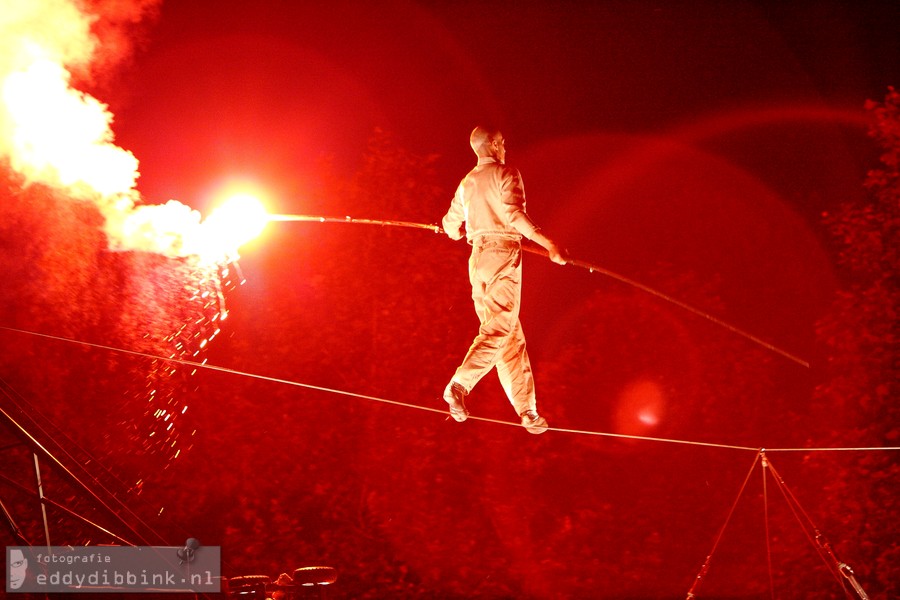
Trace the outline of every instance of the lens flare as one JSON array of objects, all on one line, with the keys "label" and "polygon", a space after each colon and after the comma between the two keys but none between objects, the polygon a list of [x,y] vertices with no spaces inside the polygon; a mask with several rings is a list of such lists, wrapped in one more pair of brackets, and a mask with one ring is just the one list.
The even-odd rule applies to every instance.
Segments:
[{"label": "lens flare", "polygon": [[657,382],[644,379],[639,379],[626,386],[619,395],[614,417],[617,432],[630,435],[645,435],[660,425],[665,412],[666,394],[662,386]]}]

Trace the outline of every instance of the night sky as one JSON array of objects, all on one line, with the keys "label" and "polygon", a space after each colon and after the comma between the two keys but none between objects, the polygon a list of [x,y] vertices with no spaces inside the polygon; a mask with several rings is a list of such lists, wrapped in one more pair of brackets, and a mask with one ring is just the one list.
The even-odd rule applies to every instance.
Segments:
[{"label": "night sky", "polygon": [[[858,423],[852,406],[830,412],[809,401],[824,374],[815,328],[842,281],[822,214],[866,197],[862,182],[880,154],[867,134],[866,100],[881,101],[900,75],[900,3],[895,1],[619,2],[333,2],[170,0],[132,27],[128,57],[83,85],[112,112],[115,141],[141,161],[137,188],[146,204],[178,200],[208,215],[228,182],[253,181],[272,212],[439,223],[459,180],[475,162],[467,140],[475,124],[495,124],[505,133],[508,163],[522,170],[530,215],[573,256],[663,291],[680,281],[677,297],[812,364],[805,368],[654,297],[587,270],[526,256],[522,317],[551,427],[676,437],[739,445],[804,445]],[[261,237],[241,250],[242,286],[227,288],[230,318],[208,350],[212,363],[239,373],[202,372],[173,392],[186,407],[197,445],[164,474],[155,455],[135,460],[143,471],[158,469],[143,498],[189,533],[225,546],[234,575],[320,561],[338,566],[348,589],[388,598],[407,582],[406,597],[457,598],[476,588],[485,597],[580,598],[586,588],[610,598],[682,597],[716,534],[753,455],[689,448],[554,433],[535,438],[513,428],[475,422],[454,429],[439,416],[327,393],[330,386],[443,410],[439,394],[475,332],[465,275],[466,246],[423,231],[271,222]],[[118,378],[143,369],[154,386],[169,376],[130,357],[29,338],[22,353],[6,345],[13,380],[56,358],[98,368],[81,397],[66,392],[74,377],[48,385],[50,413],[130,422],[139,438],[132,398],[118,406]],[[112,271],[109,295],[132,293],[109,326],[161,328],[197,307],[176,302],[191,284],[176,281],[188,263],[128,252],[103,254],[97,264]],[[394,144],[422,160],[442,193],[411,206],[386,194],[362,205],[334,184],[365,170],[370,139],[387,132]],[[741,513],[717,573],[719,586],[738,597],[768,597],[763,576],[746,588],[728,589],[748,561],[763,573],[761,545],[745,551],[743,540],[760,538],[758,514]],[[54,255],[33,251],[49,274],[33,281],[59,285],[64,301],[44,312],[15,305],[15,323],[79,313],[65,286],[91,286],[83,272],[53,277]],[[117,454],[118,429],[93,439],[91,424],[72,435],[127,472],[135,446]],[[803,469],[810,457],[781,455],[805,499],[822,500],[822,485]],[[512,416],[493,382],[479,385],[478,416],[508,421]],[[8,251],[0,255],[15,281],[29,281],[29,266]],[[326,387],[323,392],[240,376],[241,371]],[[75,215],[63,213],[29,222],[41,233]],[[849,520],[820,507],[839,534]],[[648,422],[634,427],[634,416],[649,398]],[[831,481],[828,498],[857,496]],[[84,329],[104,343],[101,317]],[[103,306],[103,286],[84,305]],[[790,555],[785,571],[808,565]],[[791,426],[822,416],[809,430]],[[78,230],[81,250],[93,239]],[[845,466],[817,465],[832,475]],[[398,334],[394,322],[416,324]]]},{"label": "night sky", "polygon": [[[239,161],[245,171],[307,174],[319,154],[333,154],[339,162],[353,164],[373,126],[394,130],[409,147],[447,157],[448,180],[456,180],[455,170],[470,163],[465,140],[473,122],[494,121],[506,130],[520,162],[542,148],[572,138],[587,142],[604,135],[675,136],[697,128],[699,137],[737,136],[735,129],[765,129],[766,112],[788,111],[780,121],[800,120],[798,108],[859,112],[866,97],[882,98],[897,68],[897,6],[892,2],[728,3],[609,2],[507,3],[442,2],[316,3],[262,2],[246,5],[196,1],[163,4],[157,24],[149,26],[136,62],[104,99],[112,103],[120,145],[133,149],[143,165],[142,187],[149,198],[193,195],[206,174],[189,159],[225,170]],[[741,154],[731,160],[753,174],[766,171]],[[807,126],[824,127],[826,117],[809,114]],[[597,166],[607,162],[600,154],[586,159]]]}]

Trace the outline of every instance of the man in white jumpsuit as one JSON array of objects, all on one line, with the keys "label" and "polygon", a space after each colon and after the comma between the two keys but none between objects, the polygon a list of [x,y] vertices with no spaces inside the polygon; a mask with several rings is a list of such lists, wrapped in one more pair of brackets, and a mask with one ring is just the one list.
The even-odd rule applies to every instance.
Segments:
[{"label": "man in white jumpsuit", "polygon": [[501,384],[524,427],[533,434],[543,433],[548,427],[546,419],[538,414],[532,373],[519,316],[521,297],[522,260],[521,238],[525,237],[546,249],[552,262],[565,265],[566,259],[554,242],[543,234],[526,213],[523,183],[518,170],[505,165],[506,151],[502,134],[498,131],[476,126],[470,137],[470,143],[478,159],[476,167],[462,180],[442,221],[443,229],[451,239],[458,240],[465,235],[472,248],[469,264],[469,273],[475,309],[480,321],[479,331],[462,363],[445,389],[443,397],[449,406],[450,415],[458,422],[465,421],[469,413],[465,406],[465,398],[490,369],[496,367]]}]

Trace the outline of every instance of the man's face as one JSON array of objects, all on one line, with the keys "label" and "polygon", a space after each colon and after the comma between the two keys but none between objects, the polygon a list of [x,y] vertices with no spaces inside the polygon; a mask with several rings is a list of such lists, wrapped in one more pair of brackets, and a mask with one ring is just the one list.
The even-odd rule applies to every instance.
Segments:
[{"label": "man's face", "polygon": [[27,559],[25,559],[21,550],[13,549],[10,552],[10,558],[9,583],[11,589],[18,589],[23,583],[25,579],[27,566]]},{"label": "man's face", "polygon": [[490,143],[492,154],[499,162],[504,163],[506,154],[505,141],[502,134],[498,132],[492,138]]}]

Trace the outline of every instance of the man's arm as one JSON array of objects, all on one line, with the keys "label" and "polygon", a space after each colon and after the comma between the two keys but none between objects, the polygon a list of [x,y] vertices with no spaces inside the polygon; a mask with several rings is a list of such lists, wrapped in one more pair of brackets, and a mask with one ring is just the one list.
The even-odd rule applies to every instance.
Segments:
[{"label": "man's arm", "polygon": [[455,194],[448,211],[442,219],[442,227],[445,233],[453,240],[460,240],[465,234],[464,223],[465,225],[465,213],[462,201],[462,184]]},{"label": "man's arm", "polygon": [[507,212],[507,217],[511,226],[528,239],[537,243],[547,250],[550,259],[557,264],[566,264],[567,260],[554,241],[542,233],[539,228],[528,215],[525,209],[525,199],[524,186],[520,172],[516,169],[504,166],[499,172],[500,178],[500,189],[501,201]]}]

